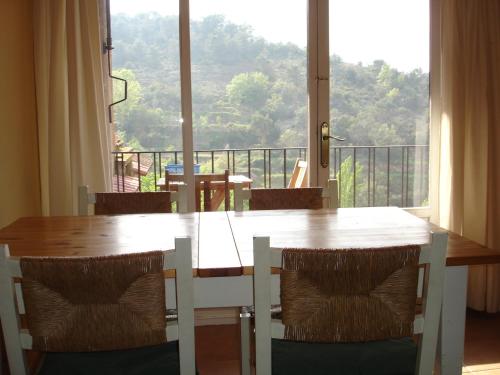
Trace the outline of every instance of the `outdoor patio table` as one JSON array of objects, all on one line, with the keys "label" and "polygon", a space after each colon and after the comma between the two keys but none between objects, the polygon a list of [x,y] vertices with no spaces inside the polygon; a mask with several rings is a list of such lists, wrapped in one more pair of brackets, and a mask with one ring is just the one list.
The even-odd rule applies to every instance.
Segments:
[{"label": "outdoor patio table", "polygon": [[[376,208],[344,208],[329,210],[292,210],[225,212],[210,212],[179,214],[166,214],[54,217],[30,217],[22,218],[0,230],[0,244],[7,244],[13,256],[87,256],[121,254],[129,252],[174,249],[174,237],[187,236],[192,238],[195,305],[200,308],[215,307],[246,306],[253,303],[252,279],[253,268],[252,237],[257,234],[270,236],[272,247],[349,248],[426,244],[429,240],[429,231],[441,229],[398,208],[392,207]],[[443,374],[460,374],[462,369],[468,265],[479,264],[500,263],[500,251],[489,249],[455,234],[450,233],[448,246],[440,340],[440,362]],[[173,287],[173,278],[166,281],[168,289]],[[169,307],[175,307],[175,301],[168,300]]]},{"label": "outdoor patio table", "polygon": [[[220,206],[224,199],[224,181],[214,181],[211,185],[215,192],[211,199],[212,203],[212,207],[216,210]],[[235,183],[241,183],[244,188],[250,188],[253,180],[243,175],[230,175],[228,180],[229,184],[229,190],[234,190]],[[157,180],[156,186],[162,191],[166,191],[165,178],[163,177]],[[177,183],[174,181],[169,183],[172,190],[176,190]]]}]

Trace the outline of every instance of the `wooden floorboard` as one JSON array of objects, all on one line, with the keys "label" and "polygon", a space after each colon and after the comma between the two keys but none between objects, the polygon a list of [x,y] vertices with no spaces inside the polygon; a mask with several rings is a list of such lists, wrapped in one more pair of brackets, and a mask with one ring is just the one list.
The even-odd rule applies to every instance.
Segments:
[{"label": "wooden floorboard", "polygon": [[209,326],[202,326],[196,327],[196,355],[197,365],[200,375],[234,375],[240,373],[240,330],[239,325],[213,325]]},{"label": "wooden floorboard", "polygon": [[469,310],[467,312],[463,374],[486,375],[500,375],[500,313],[491,314]]}]

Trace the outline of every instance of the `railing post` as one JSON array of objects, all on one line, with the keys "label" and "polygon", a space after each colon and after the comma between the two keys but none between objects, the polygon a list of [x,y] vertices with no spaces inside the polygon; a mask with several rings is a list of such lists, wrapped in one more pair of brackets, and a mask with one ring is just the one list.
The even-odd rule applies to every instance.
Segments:
[{"label": "railing post", "polygon": [[233,171],[233,175],[237,174],[236,173],[235,162],[235,150],[232,151],[232,155]]},{"label": "railing post", "polygon": [[269,152],[269,157],[268,161],[269,165],[269,188],[273,187],[272,186],[272,179],[271,166],[272,168],[271,161],[271,156],[272,158],[271,151],[273,150],[269,149],[268,154]]},{"label": "railing post", "polygon": [[154,182],[154,191],[157,191],[157,174],[156,167],[157,169],[156,162],[156,152],[153,152],[153,164]]},{"label": "railing post", "polygon": [[401,147],[401,208],[404,204],[404,147]]},{"label": "railing post", "polygon": [[376,190],[375,186],[376,180],[376,148],[374,148],[373,151],[373,167],[372,165],[373,171],[373,184],[372,190],[373,201],[372,199],[373,206],[376,206]]},{"label": "railing post", "polygon": [[252,150],[248,149],[247,156],[248,175],[248,178],[251,178],[251,151]]},{"label": "railing post", "polygon": [[389,206],[390,188],[390,151],[390,147],[387,147],[387,200],[386,205]]},{"label": "railing post", "polygon": [[264,164],[263,168],[264,188],[267,188],[267,184],[266,169],[266,151],[267,150],[263,149],[264,158],[263,163]]},{"label": "railing post", "polygon": [[342,150],[343,149],[339,148],[339,161],[338,180],[339,198],[339,207],[341,207],[342,197],[342,188],[341,190],[342,184]]},{"label": "railing post", "polygon": [[140,156],[140,152],[138,152],[136,153],[137,157],[137,162],[138,180],[138,184],[139,192],[143,191],[142,190],[141,181],[141,169]]},{"label": "railing post", "polygon": [[284,159],[283,166],[283,175],[284,173],[283,182],[283,187],[286,188],[287,186],[287,173],[286,169],[287,157],[287,149],[285,148],[283,148],[283,161]]},{"label": "railing post", "polygon": [[357,170],[356,166],[357,158],[357,148],[354,148],[353,153],[353,207],[356,207],[356,180]]}]

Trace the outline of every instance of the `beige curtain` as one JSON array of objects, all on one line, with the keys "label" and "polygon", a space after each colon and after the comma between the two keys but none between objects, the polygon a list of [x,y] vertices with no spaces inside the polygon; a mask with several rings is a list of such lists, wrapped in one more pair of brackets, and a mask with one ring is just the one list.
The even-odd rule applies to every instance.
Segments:
[{"label": "beige curtain", "polygon": [[100,0],[35,0],[34,5],[34,28],[35,74],[39,135],[39,155],[41,187],[42,211],[44,215],[70,215],[77,212],[77,191],[80,184],[88,184],[96,191],[109,191],[111,187],[111,129],[107,117],[107,97],[105,93],[103,56],[102,49],[103,37],[100,30]]},{"label": "beige curtain", "polygon": [[[489,247],[500,248],[500,0],[442,0],[442,100],[440,173],[439,190],[439,224]],[[468,304],[474,309],[492,312],[500,311],[500,266],[478,266],[471,268],[469,275]]]}]

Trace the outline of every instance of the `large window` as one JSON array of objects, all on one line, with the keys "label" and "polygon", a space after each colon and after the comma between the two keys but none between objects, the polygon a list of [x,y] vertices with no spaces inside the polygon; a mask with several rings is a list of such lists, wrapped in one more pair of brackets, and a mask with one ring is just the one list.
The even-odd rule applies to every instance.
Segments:
[{"label": "large window", "polygon": [[[113,38],[114,42],[113,71],[129,80],[129,100],[116,106],[115,116],[118,133],[128,149],[149,152],[156,167],[140,178],[144,189],[153,190],[166,164],[182,163],[182,139],[192,132],[191,144],[185,152],[191,152],[200,172],[220,172],[224,169],[253,178],[253,186],[286,186],[296,158],[308,158],[313,184],[324,184],[329,176],[339,179],[341,206],[377,206],[394,205],[406,207],[429,205],[429,4],[420,0],[303,0],[299,1],[273,0],[248,2],[231,0],[184,0],[184,11],[189,8],[189,27],[182,27],[183,12],[179,12],[179,2],[155,0],[111,0]],[[326,122],[330,127],[330,134],[346,139],[342,142],[330,140],[329,167],[320,166],[320,125]],[[190,37],[190,43],[181,46],[190,53],[189,78],[180,79],[179,39],[182,35]],[[190,110],[189,124],[182,124],[181,104],[184,100]],[[181,95],[181,87],[191,87],[192,95]],[[183,126],[191,128],[188,133],[182,131]],[[121,96],[120,89],[115,90],[115,95]]]}]

